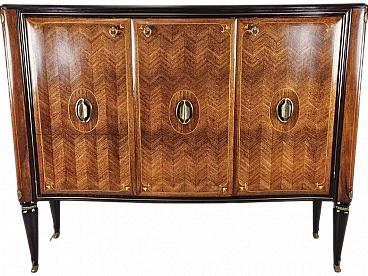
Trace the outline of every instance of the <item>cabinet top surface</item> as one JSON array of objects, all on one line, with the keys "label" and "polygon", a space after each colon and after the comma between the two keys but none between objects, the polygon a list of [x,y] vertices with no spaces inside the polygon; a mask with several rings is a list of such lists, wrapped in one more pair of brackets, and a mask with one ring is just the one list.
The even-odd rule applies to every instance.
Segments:
[{"label": "cabinet top surface", "polygon": [[198,13],[202,14],[221,13],[230,13],[265,12],[269,13],[292,12],[310,11],[311,12],[321,12],[336,11],[354,8],[365,8],[368,6],[363,3],[351,3],[347,4],[333,4],[311,5],[239,5],[217,6],[206,6],[202,5],[196,6],[114,6],[84,5],[23,5],[5,4],[1,6],[1,8],[12,9],[17,9],[30,12],[76,12],[115,13],[159,13],[163,14],[172,13],[194,14]]}]

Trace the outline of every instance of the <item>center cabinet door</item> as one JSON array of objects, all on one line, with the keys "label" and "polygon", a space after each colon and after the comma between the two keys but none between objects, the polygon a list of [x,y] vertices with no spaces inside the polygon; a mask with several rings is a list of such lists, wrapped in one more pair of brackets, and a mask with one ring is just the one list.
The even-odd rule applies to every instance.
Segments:
[{"label": "center cabinet door", "polygon": [[341,16],[332,17],[300,18],[251,18],[238,20],[237,39],[237,71],[235,156],[235,192],[239,195],[247,196],[260,195],[329,195],[330,189],[334,120],[341,31]]},{"label": "center cabinet door", "polygon": [[135,36],[135,48],[137,80],[137,99],[138,103],[137,114],[138,193],[143,196],[228,196],[232,194],[233,168],[233,113],[234,89],[234,19],[138,19],[133,21]]}]

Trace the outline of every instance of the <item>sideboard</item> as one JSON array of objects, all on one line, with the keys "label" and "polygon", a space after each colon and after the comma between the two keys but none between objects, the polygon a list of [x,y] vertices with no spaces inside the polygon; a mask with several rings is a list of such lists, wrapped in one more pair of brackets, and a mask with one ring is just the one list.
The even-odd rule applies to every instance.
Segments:
[{"label": "sideboard", "polygon": [[3,5],[1,11],[9,89],[17,176],[17,191],[30,249],[33,273],[38,271],[38,201],[49,201],[54,224],[53,239],[60,236],[60,200],[136,201],[143,202],[239,202],[285,200],[309,200],[313,202],[313,236],[317,239],[322,201],[333,201],[333,264],[335,272],[340,272],[340,259],[353,191],[353,179],[367,6],[363,4],[299,6],[198,6],[184,7],[74,6],[37,6]]}]

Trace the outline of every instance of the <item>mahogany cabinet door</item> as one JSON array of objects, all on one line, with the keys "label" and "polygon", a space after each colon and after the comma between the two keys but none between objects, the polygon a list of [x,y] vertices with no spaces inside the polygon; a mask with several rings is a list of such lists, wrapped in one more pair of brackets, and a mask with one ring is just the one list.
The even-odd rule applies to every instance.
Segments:
[{"label": "mahogany cabinet door", "polygon": [[232,194],[233,152],[234,52],[234,19],[138,19],[133,21],[135,42],[137,102],[137,147],[138,193],[142,196],[228,196]]},{"label": "mahogany cabinet door", "polygon": [[134,139],[133,116],[130,19],[66,18],[39,18],[31,17],[26,19],[27,39],[29,50],[32,93],[34,104],[34,113],[40,181],[39,185],[41,194],[51,195],[60,194],[76,194],[121,195],[134,193],[135,174],[134,169]]},{"label": "mahogany cabinet door", "polygon": [[334,119],[341,31],[342,25],[341,18],[332,16],[313,18],[259,18],[239,19],[237,31],[237,64],[235,154],[235,194],[240,195],[281,195],[285,194],[306,195],[327,195],[330,191],[330,185]]}]

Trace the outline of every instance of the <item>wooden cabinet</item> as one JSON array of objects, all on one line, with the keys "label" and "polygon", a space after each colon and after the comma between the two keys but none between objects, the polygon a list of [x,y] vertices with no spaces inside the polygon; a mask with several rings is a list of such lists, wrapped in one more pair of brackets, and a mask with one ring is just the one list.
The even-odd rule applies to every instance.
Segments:
[{"label": "wooden cabinet", "polygon": [[38,270],[38,200],[50,201],[55,233],[53,237],[58,239],[60,232],[60,200],[89,200],[156,202],[238,202],[288,199],[313,201],[313,235],[317,239],[322,201],[334,201],[334,269],[339,272],[342,246],[352,194],[360,83],[367,9],[366,5],[197,7],[92,7],[20,6],[6,5],[1,9],[9,84],[19,199],[27,232],[34,272]]}]

